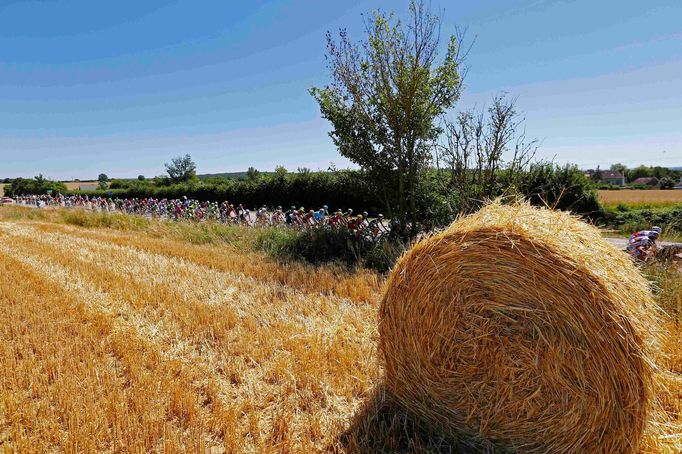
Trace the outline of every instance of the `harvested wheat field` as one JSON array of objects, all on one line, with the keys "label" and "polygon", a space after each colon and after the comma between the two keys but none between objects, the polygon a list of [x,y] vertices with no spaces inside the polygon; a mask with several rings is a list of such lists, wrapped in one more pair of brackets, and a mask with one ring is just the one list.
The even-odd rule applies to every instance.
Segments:
[{"label": "harvested wheat field", "polygon": [[[378,316],[383,278],[372,273],[274,262],[247,248],[225,243],[194,245],[178,236],[175,227],[160,223],[140,224],[110,223],[89,228],[73,225],[55,210],[45,211],[0,207],[0,368],[0,446],[14,452],[85,452],[118,451],[141,452],[452,452],[461,440],[455,440],[402,409],[384,389],[384,371],[378,354]],[[682,357],[679,327],[666,315],[661,315],[666,330],[661,342],[668,355],[659,361],[668,389],[659,386],[656,398],[668,415],[641,445],[644,452],[674,452],[679,440]]]},{"label": "harvested wheat field", "polygon": [[663,190],[654,189],[650,190],[598,190],[600,202],[608,206],[614,206],[621,204],[637,207],[642,206],[649,206],[653,207],[660,206],[669,206],[682,205],[682,190]]}]

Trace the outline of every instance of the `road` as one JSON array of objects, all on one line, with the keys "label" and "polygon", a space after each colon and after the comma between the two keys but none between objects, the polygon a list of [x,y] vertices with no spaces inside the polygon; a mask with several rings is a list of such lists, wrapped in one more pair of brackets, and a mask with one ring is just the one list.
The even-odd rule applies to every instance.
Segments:
[{"label": "road", "polygon": [[[605,238],[607,241],[620,249],[625,249],[627,245],[628,240],[625,238]],[[679,244],[674,242],[661,241],[656,243],[659,246],[665,246]]]},{"label": "road", "polygon": [[[615,246],[620,249],[625,250],[628,240],[627,238],[623,238],[605,237],[604,239]],[[682,244],[680,243],[671,242],[665,241],[656,242],[658,246],[665,246],[677,244]],[[28,206],[34,208],[39,208],[34,205],[21,204],[21,206]]]}]

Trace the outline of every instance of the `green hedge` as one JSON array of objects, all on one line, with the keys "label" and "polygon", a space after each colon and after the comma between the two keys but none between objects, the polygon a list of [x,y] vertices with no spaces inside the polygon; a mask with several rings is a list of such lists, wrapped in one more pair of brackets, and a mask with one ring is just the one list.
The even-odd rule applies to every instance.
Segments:
[{"label": "green hedge", "polygon": [[64,183],[45,179],[40,175],[32,179],[17,178],[4,188],[4,194],[9,197],[12,197],[16,195],[36,195],[45,194],[49,192],[55,194],[59,192],[64,193],[67,189]]},{"label": "green hedge", "polygon": [[167,180],[161,179],[142,181],[113,180],[109,190],[81,191],[73,191],[69,194],[126,198],[140,198],[149,197],[170,199],[185,196],[199,200],[222,202],[226,200],[235,204],[240,203],[249,208],[265,205],[270,207],[281,205],[286,209],[290,206],[316,208],[327,205],[332,209],[344,209],[353,208],[356,212],[366,210],[375,213],[381,212],[382,208],[381,202],[366,182],[361,172],[353,171],[338,171],[336,172],[316,172],[289,174],[283,176],[273,175],[265,175],[253,180],[217,179],[198,180],[179,184],[170,184]]},{"label": "green hedge", "polygon": [[[357,212],[368,211],[372,216],[386,211],[382,202],[361,171],[345,170],[333,172],[314,172],[292,173],[284,175],[268,174],[252,179],[231,179],[217,178],[174,184],[163,178],[143,181],[133,180],[113,180],[109,190],[72,191],[71,194],[86,194],[92,196],[110,196],[124,198],[179,198],[185,195],[195,199],[221,202],[225,200],[251,208],[265,204],[270,207],[281,205],[286,209],[290,206],[316,208],[326,204],[333,210],[353,208]],[[517,183],[509,183],[505,171],[500,171],[497,184],[500,188],[491,197],[501,194],[526,196],[533,204],[554,206],[596,219],[603,214],[596,192],[580,170],[574,166],[561,167],[550,164],[538,164],[531,167]],[[436,171],[430,171],[424,176],[417,199],[417,208],[420,221],[428,228],[446,225],[457,215],[458,205],[445,202],[457,199],[458,195],[445,189],[438,182]]]},{"label": "green hedge", "polygon": [[647,209],[623,211],[615,210],[609,210],[606,214],[605,218],[608,225],[612,226],[622,231],[633,232],[640,230],[647,229],[654,225],[660,226],[666,233],[682,233],[682,207],[677,207],[668,208]]}]

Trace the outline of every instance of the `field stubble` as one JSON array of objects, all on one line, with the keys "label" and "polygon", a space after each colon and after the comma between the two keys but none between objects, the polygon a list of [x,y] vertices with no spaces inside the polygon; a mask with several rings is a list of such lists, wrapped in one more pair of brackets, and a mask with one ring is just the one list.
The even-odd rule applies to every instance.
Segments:
[{"label": "field stubble", "polygon": [[599,198],[601,203],[609,207],[615,207],[621,204],[625,205],[633,209],[644,208],[660,208],[678,206],[682,206],[682,190],[663,190],[653,189],[651,190],[598,190]]},{"label": "field stubble", "polygon": [[[117,228],[87,228],[64,224],[61,214],[0,208],[0,331],[5,342],[0,345],[0,364],[7,373],[0,376],[0,445],[19,451],[118,451],[315,452],[448,451],[448,441],[428,432],[393,404],[383,392],[377,354],[377,314],[382,278],[370,272],[272,262],[260,254],[232,244],[191,245],[169,226],[116,224]],[[663,401],[672,417],[679,418],[681,391],[682,356],[679,327],[671,318],[666,349],[669,354],[670,392]],[[679,310],[680,288],[675,279],[663,274],[656,277],[662,297],[671,313]]]}]

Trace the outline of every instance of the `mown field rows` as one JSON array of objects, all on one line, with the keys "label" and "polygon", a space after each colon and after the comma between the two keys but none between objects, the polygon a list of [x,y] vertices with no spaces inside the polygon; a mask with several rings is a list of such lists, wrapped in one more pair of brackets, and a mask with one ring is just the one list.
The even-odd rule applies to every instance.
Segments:
[{"label": "mown field rows", "polygon": [[84,232],[41,224],[0,223],[0,258],[2,262],[3,338],[15,341],[2,343],[1,365],[13,372],[2,378],[3,419],[0,424],[1,437],[17,447],[114,450],[121,446],[144,450],[201,450],[212,447],[252,452],[331,449],[373,387],[379,372],[375,364],[376,302],[363,302],[307,290],[305,285],[291,286],[256,280],[242,273],[220,271],[182,256],[181,249],[168,256],[114,243],[109,237],[94,239]]},{"label": "mown field rows", "polygon": [[[25,209],[17,213],[0,209],[0,360],[0,379],[0,445],[20,452],[73,451],[260,452],[361,452],[438,449],[444,447],[439,436],[423,433],[416,423],[391,406],[382,390],[377,348],[377,311],[383,277],[367,272],[275,262],[235,244],[192,245],[158,225],[145,230],[90,229],[61,223],[59,216]],[[663,399],[671,416],[679,421],[682,363],[679,327],[671,319],[666,349],[669,353],[670,391]],[[669,308],[675,308],[682,294],[674,279],[660,281]]]}]

